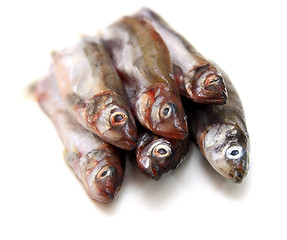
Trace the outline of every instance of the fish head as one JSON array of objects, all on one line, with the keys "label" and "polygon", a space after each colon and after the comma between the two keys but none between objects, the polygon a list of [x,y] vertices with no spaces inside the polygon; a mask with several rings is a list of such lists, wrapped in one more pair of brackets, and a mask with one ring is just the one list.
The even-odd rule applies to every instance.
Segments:
[{"label": "fish head", "polygon": [[145,126],[154,133],[164,137],[179,139],[185,139],[188,134],[188,127],[185,114],[180,98],[176,93],[172,92],[164,87],[157,87],[150,91],[145,93],[138,99],[136,108],[140,115],[145,116],[144,119],[138,118],[140,120],[141,124]]},{"label": "fish head", "polygon": [[205,104],[212,104],[221,105],[226,103],[227,99],[227,92],[222,74],[214,67],[209,65],[205,65],[191,71],[184,76],[183,80],[186,86],[186,89],[189,95],[191,95],[193,100],[198,103]]},{"label": "fish head", "polygon": [[179,144],[175,144],[181,140],[179,140],[164,138],[149,132],[139,136],[136,153],[137,164],[141,171],[147,176],[156,180],[160,179],[162,175],[170,170],[175,168],[179,163],[181,159],[180,155],[177,151],[179,147]]},{"label": "fish head", "polygon": [[249,137],[245,135],[244,131],[240,127],[239,125],[230,124],[225,124],[217,123],[208,128],[206,132],[202,143],[202,147],[204,155],[214,169],[224,177],[231,180],[236,183],[241,183],[243,179],[247,174],[249,169]]},{"label": "fish head", "polygon": [[95,130],[98,136],[111,144],[128,151],[133,149],[136,145],[137,131],[134,118],[129,106],[123,98],[123,97],[116,93],[108,93],[108,94],[96,96],[96,97],[90,100],[86,106],[86,121],[91,128]]},{"label": "fish head", "polygon": [[116,151],[110,149],[110,146],[105,149],[101,149],[96,151],[91,152],[86,155],[86,158],[81,167],[86,169],[84,172],[86,173],[85,178],[86,186],[87,184],[88,194],[94,199],[101,202],[111,202],[114,198],[118,192],[122,184],[124,177],[124,163],[121,159],[121,154]]}]

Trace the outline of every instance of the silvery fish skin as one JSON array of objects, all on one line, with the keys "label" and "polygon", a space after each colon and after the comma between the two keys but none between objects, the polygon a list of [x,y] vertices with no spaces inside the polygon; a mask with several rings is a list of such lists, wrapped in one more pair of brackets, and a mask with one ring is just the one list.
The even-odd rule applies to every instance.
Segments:
[{"label": "silvery fish skin", "polygon": [[224,177],[231,180],[236,183],[241,183],[243,179],[247,174],[249,169],[249,155],[250,149],[249,136],[245,122],[245,118],[241,102],[235,89],[229,79],[224,74],[226,85],[229,95],[226,105],[207,105],[189,104],[190,121],[191,131],[201,152],[215,170]]},{"label": "silvery fish skin", "polygon": [[54,58],[54,69],[58,87],[61,95],[67,105],[68,108],[82,125],[87,129],[91,131],[106,141],[116,146],[126,150],[131,150],[135,147],[137,134],[134,118],[130,108],[127,103],[127,99],[120,79],[105,51],[99,40],[95,38],[84,37],[74,46],[66,49],[58,53]]},{"label": "silvery fish skin", "polygon": [[102,34],[103,41],[112,58],[114,65],[122,79],[135,116],[141,124],[154,133],[163,136],[179,139],[183,139],[187,137],[188,133],[188,127],[183,107],[180,99],[177,85],[173,77],[172,71],[172,67],[167,47],[159,35],[149,23],[143,19],[134,17],[124,17],[119,21],[108,27]]},{"label": "silvery fish skin", "polygon": [[139,134],[136,150],[136,156],[137,164],[143,174],[152,179],[159,180],[163,174],[165,174],[171,170],[173,170],[186,158],[189,148],[189,137],[183,140],[167,138],[156,135],[149,131],[144,131]]},{"label": "silvery fish skin", "polygon": [[86,190],[90,197],[100,202],[111,202],[121,187],[124,177],[124,171],[125,163],[120,150],[113,146],[105,142],[91,132],[82,127],[72,116],[66,109],[58,91],[53,73],[51,71],[49,75],[39,82],[37,84],[35,92],[40,106],[52,121],[65,147],[65,159],[72,168],[85,187]]},{"label": "silvery fish skin", "polygon": [[195,102],[205,104],[225,104],[227,99],[227,92],[225,86],[224,79],[218,68],[210,61],[204,57],[184,38],[176,32],[157,14],[149,9],[143,8],[135,15],[138,16],[144,17],[150,21],[161,36],[165,42],[169,50],[171,59],[173,66],[174,75],[179,87],[180,94],[191,99]]}]

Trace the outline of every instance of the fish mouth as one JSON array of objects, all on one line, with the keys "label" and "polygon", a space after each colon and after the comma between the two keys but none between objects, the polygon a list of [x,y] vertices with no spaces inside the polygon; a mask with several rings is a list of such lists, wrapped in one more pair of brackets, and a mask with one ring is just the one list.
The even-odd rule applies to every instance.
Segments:
[{"label": "fish mouth", "polygon": [[194,99],[194,102],[202,104],[207,104],[218,105],[222,105],[226,104],[227,100],[227,92],[223,90],[216,92],[216,95],[212,96],[204,97],[200,97],[196,99]]},{"label": "fish mouth", "polygon": [[109,203],[113,201],[115,197],[115,193],[111,193],[113,192],[117,192],[114,190],[107,190],[103,192],[102,193],[95,197],[90,195],[92,198],[102,203]]},{"label": "fish mouth", "polygon": [[156,132],[156,134],[163,137],[170,138],[174,139],[183,140],[187,138],[189,134],[187,133],[189,132],[181,129],[177,129],[177,131],[170,132],[164,133],[166,132]]},{"label": "fish mouth", "polygon": [[162,172],[159,166],[152,166],[154,167],[146,168],[141,168],[141,170],[144,175],[157,181],[158,180],[161,178],[162,174]]},{"label": "fish mouth", "polygon": [[137,164],[142,173],[146,176],[155,180],[159,180],[160,179],[162,175],[162,171],[159,165],[155,162],[149,157],[145,156],[138,158],[137,159]]},{"label": "fish mouth", "polygon": [[229,178],[235,183],[242,183],[242,182],[244,178],[247,174],[247,172],[245,171],[235,170],[234,173],[229,173]]},{"label": "fish mouth", "polygon": [[133,139],[126,139],[119,142],[118,142],[116,146],[117,146],[127,151],[130,151],[134,149],[136,145],[136,141],[137,142],[135,138],[131,138]]},{"label": "fish mouth", "polygon": [[88,194],[91,198],[102,203],[108,203],[112,202],[115,197],[117,191],[114,188],[110,189],[106,188],[108,189],[100,189],[97,191],[89,191]]},{"label": "fish mouth", "polygon": [[103,202],[103,203],[107,203],[112,202],[115,197],[119,191],[121,187],[121,181],[120,181],[117,179],[111,179],[113,178],[112,176],[109,182],[104,185],[99,187],[98,185],[98,191],[97,200]]},{"label": "fish mouth", "polygon": [[153,166],[155,167],[151,168],[151,175],[154,180],[159,180],[161,178],[162,174],[162,172],[159,166]]},{"label": "fish mouth", "polygon": [[137,141],[137,131],[136,127],[134,131],[125,130],[125,136],[123,136],[123,138],[117,142],[121,147],[123,149],[127,151],[131,151],[132,150],[136,147]]},{"label": "fish mouth", "polygon": [[188,125],[186,119],[186,117],[184,117],[183,120],[176,120],[171,126],[170,124],[170,129],[168,132],[166,128],[165,131],[161,131],[160,133],[156,133],[159,135],[167,138],[171,138],[181,140],[183,140],[187,138],[189,134],[189,130]]},{"label": "fish mouth", "polygon": [[188,136],[188,131],[180,130],[175,134],[177,135],[172,138],[177,139],[178,139],[182,140],[187,138]]}]

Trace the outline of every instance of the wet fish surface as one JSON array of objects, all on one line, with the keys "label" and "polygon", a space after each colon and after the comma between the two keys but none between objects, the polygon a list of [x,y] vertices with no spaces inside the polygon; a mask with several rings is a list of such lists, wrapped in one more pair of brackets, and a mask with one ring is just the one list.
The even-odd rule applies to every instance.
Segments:
[{"label": "wet fish surface", "polygon": [[66,107],[58,91],[53,71],[50,70],[49,74],[36,84],[35,93],[38,102],[43,111],[48,115],[55,127],[65,147],[65,152],[64,156],[66,161],[72,168],[85,187],[87,192],[90,197],[100,202],[111,202],[119,191],[124,178],[125,161],[121,150],[107,143],[91,132],[82,127],[72,116]]},{"label": "wet fish surface", "polygon": [[249,169],[249,162],[250,144],[249,136],[246,125],[244,113],[240,99],[234,87],[225,73],[224,76],[227,89],[229,96],[226,105],[210,105],[190,104],[189,101],[186,112],[189,112],[190,120],[190,126],[191,132],[201,152],[215,170],[224,177],[231,180],[236,183],[241,183],[243,179],[247,174]]},{"label": "wet fish surface", "polygon": [[152,179],[159,180],[161,176],[167,173],[172,170],[175,170],[183,161],[186,157],[189,150],[189,137],[183,140],[167,138],[159,136],[147,130],[142,130],[139,134],[136,150],[136,156],[137,164],[143,174]]},{"label": "wet fish surface", "polygon": [[81,124],[83,126],[97,135],[106,141],[116,146],[126,150],[131,150],[135,147],[137,134],[134,118],[130,109],[127,98],[120,79],[104,49],[99,39],[95,37],[83,37],[75,46],[65,49],[54,56],[54,68],[57,84],[61,95],[68,108]]},{"label": "wet fish surface", "polygon": [[142,8],[136,15],[137,16],[144,17],[150,21],[165,42],[168,48],[173,66],[174,75],[179,87],[180,94],[191,99],[195,102],[205,104],[225,104],[227,99],[227,93],[223,77],[219,69],[210,61],[203,56],[182,36],[170,27],[166,21],[154,12],[146,8]]},{"label": "wet fish surface", "polygon": [[142,125],[156,134],[167,137],[179,139],[183,139],[187,137],[188,133],[188,128],[184,111],[179,95],[178,88],[173,76],[171,63],[168,50],[162,39],[150,23],[141,18],[135,17],[123,17],[121,20],[108,27],[102,34],[103,41],[106,48],[109,52],[115,67],[120,75],[123,82],[135,116]]}]

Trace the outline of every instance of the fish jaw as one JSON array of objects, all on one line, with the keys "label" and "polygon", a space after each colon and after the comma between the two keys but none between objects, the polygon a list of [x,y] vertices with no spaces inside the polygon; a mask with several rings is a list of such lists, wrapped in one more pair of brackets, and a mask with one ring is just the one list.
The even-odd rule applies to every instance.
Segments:
[{"label": "fish jaw", "polygon": [[186,91],[188,95],[194,102],[203,104],[207,104],[222,105],[226,103],[227,99],[227,92],[222,74],[215,68],[211,66],[207,65],[191,71],[187,73],[187,74],[183,76],[183,81],[186,87]]},{"label": "fish jaw", "polygon": [[249,141],[248,136],[245,136],[241,129],[237,126],[219,123],[211,126],[206,132],[203,137],[201,148],[203,154],[210,164],[221,176],[234,182],[235,183],[241,183],[244,178],[247,174],[249,169]]},{"label": "fish jaw", "polygon": [[[179,139],[185,139],[188,135],[188,126],[185,113],[182,104],[178,95],[172,92],[168,91],[163,87],[158,87],[156,88],[141,94],[141,96],[137,99],[135,113],[140,123],[155,134],[165,137]],[[165,116],[166,110],[170,111],[170,114]]]},{"label": "fish jaw", "polygon": [[85,108],[85,114],[86,122],[89,128],[91,128],[93,132],[99,136],[99,137],[113,145],[128,151],[132,150],[136,145],[137,131],[134,118],[132,113],[129,107],[118,94],[108,93],[108,94],[97,96],[88,102]]}]

